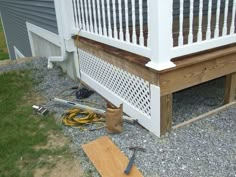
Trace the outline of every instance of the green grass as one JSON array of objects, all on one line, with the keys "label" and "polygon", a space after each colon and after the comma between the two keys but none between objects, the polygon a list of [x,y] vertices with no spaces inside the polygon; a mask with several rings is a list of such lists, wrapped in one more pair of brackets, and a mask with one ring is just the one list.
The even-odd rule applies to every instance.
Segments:
[{"label": "green grass", "polygon": [[0,60],[10,59],[9,58],[9,54],[7,53],[1,53],[0,51]]},{"label": "green grass", "polygon": [[3,32],[3,28],[1,20],[0,21],[0,32]]},{"label": "green grass", "polygon": [[5,38],[3,30],[3,28],[1,20],[0,21],[0,60],[9,59],[9,57],[8,53],[3,51],[3,49],[6,49],[7,47]]},{"label": "green grass", "polygon": [[12,72],[0,74],[0,81],[1,85],[0,90],[0,156],[0,177],[32,177],[35,168],[47,165],[47,161],[39,161],[40,157],[47,156],[52,156],[63,153],[66,149],[44,149],[36,150],[35,146],[46,144],[47,142],[48,131],[59,131],[60,127],[56,125],[54,119],[51,117],[42,118],[36,115],[32,114],[32,103],[34,98],[30,97],[28,93],[32,93],[33,80],[30,71],[19,71],[17,72]]}]

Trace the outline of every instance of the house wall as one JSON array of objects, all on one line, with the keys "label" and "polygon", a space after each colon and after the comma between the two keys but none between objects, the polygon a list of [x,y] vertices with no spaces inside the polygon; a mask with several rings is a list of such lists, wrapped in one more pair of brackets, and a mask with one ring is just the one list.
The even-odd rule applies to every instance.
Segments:
[{"label": "house wall", "polygon": [[7,39],[9,47],[10,55],[11,59],[15,59],[14,46],[16,46],[19,51],[25,56],[32,56],[26,25],[26,21],[36,25],[54,33],[58,34],[57,26],[55,10],[54,5],[54,0],[0,0],[0,10],[4,25]]}]

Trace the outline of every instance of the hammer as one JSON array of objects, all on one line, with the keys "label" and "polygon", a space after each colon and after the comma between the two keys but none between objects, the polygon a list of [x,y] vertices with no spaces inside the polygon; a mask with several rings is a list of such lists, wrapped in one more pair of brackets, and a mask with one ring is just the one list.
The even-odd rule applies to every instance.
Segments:
[{"label": "hammer", "polygon": [[147,152],[146,151],[144,148],[138,147],[130,147],[129,150],[133,150],[133,152],[132,157],[131,157],[127,166],[124,172],[127,176],[129,174],[132,167],[133,166],[136,152],[137,151]]}]

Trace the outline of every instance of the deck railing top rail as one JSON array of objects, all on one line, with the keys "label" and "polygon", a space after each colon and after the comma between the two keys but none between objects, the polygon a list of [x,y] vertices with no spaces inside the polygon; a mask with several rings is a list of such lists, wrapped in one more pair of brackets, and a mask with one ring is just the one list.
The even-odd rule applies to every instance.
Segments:
[{"label": "deck railing top rail", "polygon": [[[159,70],[175,66],[170,60],[173,58],[209,49],[236,42],[235,27],[236,0],[164,0],[100,0],[63,0],[66,9],[71,11],[69,16],[72,23],[70,27],[74,34],[78,34],[84,37],[101,42],[151,59],[147,66]],[[68,22],[69,18],[64,20]]]}]

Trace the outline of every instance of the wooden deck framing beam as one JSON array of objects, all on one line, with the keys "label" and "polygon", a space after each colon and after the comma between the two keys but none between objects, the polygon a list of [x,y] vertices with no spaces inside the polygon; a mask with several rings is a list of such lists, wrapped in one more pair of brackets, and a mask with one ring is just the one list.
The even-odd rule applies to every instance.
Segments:
[{"label": "wooden deck framing beam", "polygon": [[236,46],[227,47],[229,48],[219,49],[214,51],[210,51],[206,53],[193,56],[189,56],[179,60],[175,60],[176,68],[169,70],[163,71],[158,73],[159,77],[159,85],[161,89],[161,95],[164,95],[176,92],[192,86],[194,86],[214,79],[236,72]]},{"label": "wooden deck framing beam", "polygon": [[224,104],[227,104],[232,102],[236,100],[236,73],[231,73],[233,74],[230,74],[226,76],[225,87],[225,91]]},{"label": "wooden deck framing beam", "polygon": [[173,98],[172,94],[168,94],[170,95],[161,96],[161,112],[160,110],[161,114],[161,135],[163,135],[171,129],[172,125],[172,96]]}]

